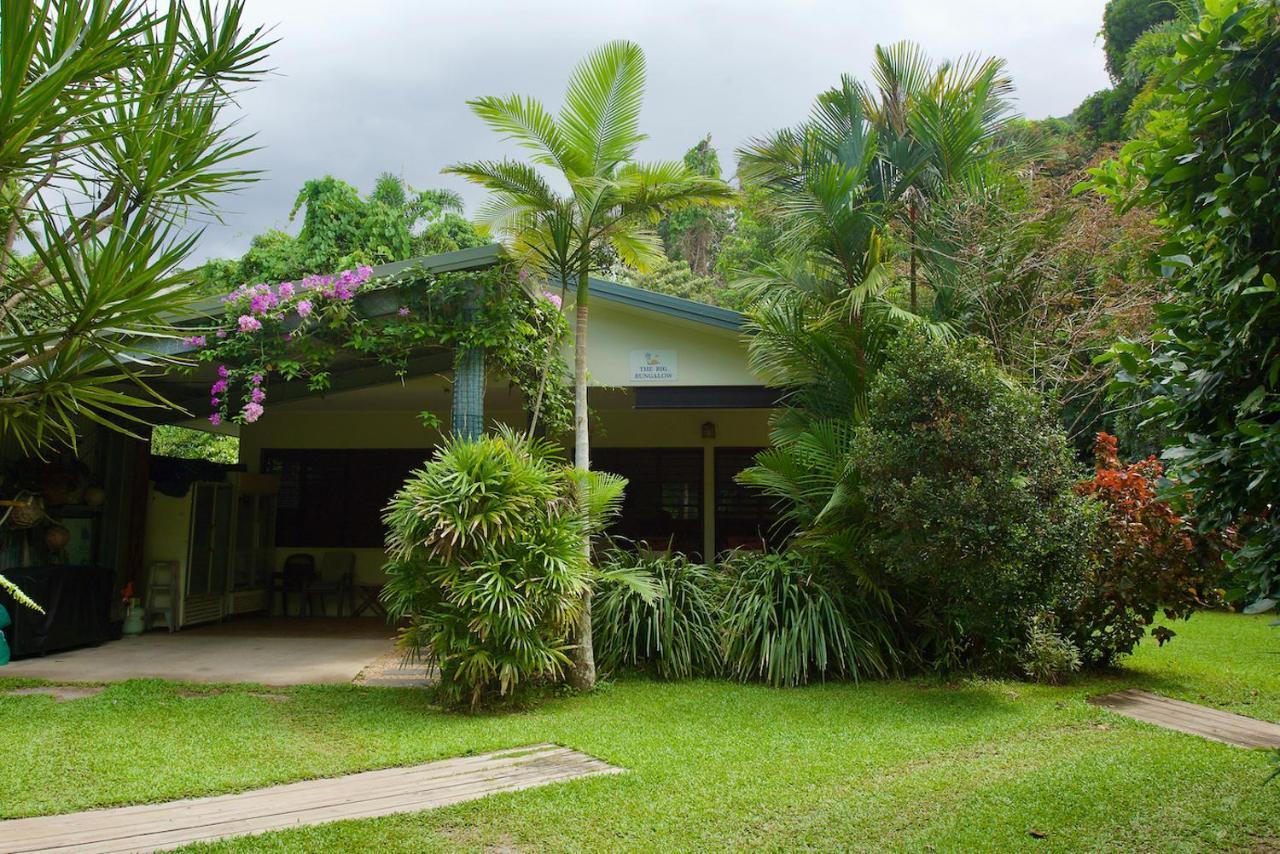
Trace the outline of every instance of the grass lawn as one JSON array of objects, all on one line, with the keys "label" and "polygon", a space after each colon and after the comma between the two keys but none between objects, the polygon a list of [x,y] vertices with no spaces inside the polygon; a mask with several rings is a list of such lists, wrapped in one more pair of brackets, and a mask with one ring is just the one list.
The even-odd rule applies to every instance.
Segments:
[{"label": "grass lawn", "polygon": [[1280,785],[1262,786],[1270,767],[1267,756],[1130,721],[1086,704],[1087,695],[1135,686],[1268,719],[1280,721],[1280,634],[1263,618],[1200,613],[1164,649],[1146,645],[1117,672],[1055,689],[999,680],[946,684],[925,680],[829,685],[788,691],[707,681],[677,684],[622,680],[587,696],[552,699],[525,713],[472,717],[440,713],[413,690],[333,687],[211,689],[149,680],[113,685],[96,697],[60,703],[42,696],[0,697],[4,768],[0,776],[0,818],[234,791],[274,783],[550,741],[580,749],[630,770],[628,774],[570,782],[424,813],[293,830],[208,847],[227,851],[533,849],[852,848],[926,850],[1022,849],[1275,850],[1280,847]]}]

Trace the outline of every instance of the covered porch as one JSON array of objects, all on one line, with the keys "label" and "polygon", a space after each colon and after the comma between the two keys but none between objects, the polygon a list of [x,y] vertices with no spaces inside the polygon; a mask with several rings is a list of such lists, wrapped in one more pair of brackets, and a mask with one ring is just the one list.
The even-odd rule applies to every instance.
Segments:
[{"label": "covered porch", "polygon": [[394,677],[407,684],[415,674],[426,679],[422,667],[401,669],[399,655],[394,646],[395,629],[378,620],[355,618],[275,618],[249,616],[211,625],[197,626],[179,633],[149,632],[137,637],[10,662],[3,672],[4,677],[39,679],[57,683],[82,682],[115,682],[136,679],[158,679],[202,683],[250,683],[274,686],[353,683],[380,684]]}]

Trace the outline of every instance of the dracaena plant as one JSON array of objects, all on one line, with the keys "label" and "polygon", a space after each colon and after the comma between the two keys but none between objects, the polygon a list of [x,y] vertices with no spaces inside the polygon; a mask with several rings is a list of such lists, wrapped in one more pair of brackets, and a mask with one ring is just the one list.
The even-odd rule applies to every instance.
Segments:
[{"label": "dracaena plant", "polygon": [[166,404],[146,380],[149,374],[174,360],[165,347],[176,334],[167,319],[183,304],[197,273],[182,269],[199,236],[190,223],[216,216],[219,197],[256,179],[236,162],[252,149],[248,137],[234,135],[224,113],[237,91],[263,75],[269,42],[263,29],[244,25],[242,0],[222,4],[107,0],[5,0],[0,7],[0,280],[0,436],[35,454],[54,444],[72,444],[85,420],[118,429],[140,421],[143,409]]}]

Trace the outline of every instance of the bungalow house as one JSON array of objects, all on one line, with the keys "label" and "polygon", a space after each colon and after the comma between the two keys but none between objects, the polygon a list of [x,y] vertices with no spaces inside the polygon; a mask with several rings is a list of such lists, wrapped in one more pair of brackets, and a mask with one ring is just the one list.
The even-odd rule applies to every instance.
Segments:
[{"label": "bungalow house", "polygon": [[[459,377],[454,376],[452,354],[441,349],[415,357],[405,378],[364,362],[336,366],[329,390],[316,394],[301,383],[274,383],[268,413],[256,423],[213,428],[204,418],[175,422],[198,429],[231,431],[239,435],[240,464],[231,471],[166,463],[150,458],[143,443],[109,433],[92,433],[76,462],[95,500],[92,508],[81,494],[66,502],[46,501],[49,523],[71,528],[71,546],[6,526],[0,532],[0,571],[21,582],[23,565],[82,563],[106,567],[117,590],[131,582],[140,597],[160,566],[178,588],[176,623],[183,626],[272,608],[271,581],[293,555],[308,555],[318,564],[353,568],[359,605],[370,606],[382,573],[382,507],[409,472],[429,456],[442,434],[423,426],[417,414],[429,409],[446,425],[457,422]],[[708,559],[729,548],[757,545],[772,524],[769,502],[735,483],[735,476],[767,442],[769,418],[777,396],[748,371],[742,317],[732,311],[593,278],[588,351],[593,468],[616,472],[629,479],[625,505],[612,533]],[[388,278],[410,268],[432,272],[482,270],[499,262],[499,250],[491,246],[382,266],[374,275]],[[520,393],[500,376],[482,378],[483,422],[525,425]],[[199,414],[206,405],[214,367],[206,363],[193,372],[164,377],[155,385],[168,398]],[[370,315],[394,311],[397,302],[374,293],[359,308]]]}]

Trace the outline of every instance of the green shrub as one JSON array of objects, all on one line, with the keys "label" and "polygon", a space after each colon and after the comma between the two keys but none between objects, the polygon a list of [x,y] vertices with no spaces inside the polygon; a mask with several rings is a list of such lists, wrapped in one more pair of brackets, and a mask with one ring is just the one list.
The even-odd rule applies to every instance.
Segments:
[{"label": "green shrub", "polygon": [[[720,671],[720,642],[717,621],[716,589],[719,577],[711,568],[690,562],[680,553],[639,550],[612,549],[604,555],[601,565],[604,577],[596,593],[592,608],[593,634],[597,664],[608,672],[624,666],[649,668],[662,679],[684,679],[699,675],[713,675]],[[621,573],[648,573],[659,592],[648,599],[631,583],[614,578]]]},{"label": "green shrub", "polygon": [[[440,667],[440,694],[447,702],[477,706],[511,694],[533,679],[559,677],[569,663],[570,635],[593,577],[583,550],[584,536],[618,504],[625,481],[615,476],[581,472],[565,466],[552,444],[507,432],[475,440],[449,439],[420,471],[415,471],[385,511],[388,583],[383,595],[391,618],[410,620],[399,639],[407,653]],[[590,503],[578,500],[582,483],[587,483]]]},{"label": "green shrub", "polygon": [[1057,629],[1057,621],[1051,613],[1043,612],[1030,619],[1028,626],[1028,637],[1021,658],[1022,669],[1027,678],[1033,681],[1049,684],[1057,684],[1080,669],[1082,662],[1080,650],[1070,640],[1063,638]]},{"label": "green shrub", "polygon": [[849,451],[849,471],[859,493],[863,517],[858,531],[862,562],[873,570],[900,614],[904,637],[925,663],[940,670],[976,667],[1008,672],[1016,670],[1031,614],[1052,609],[1074,594],[1089,568],[1089,549],[1099,518],[1098,508],[1073,492],[1078,473],[1064,432],[1046,414],[1037,398],[1004,375],[994,363],[986,346],[972,339],[956,346],[906,333],[892,345],[869,393],[867,419],[856,431]]},{"label": "green shrub", "polygon": [[882,618],[855,600],[847,603],[825,569],[812,557],[797,550],[771,554],[736,552],[726,564],[732,578],[723,605],[724,662],[727,673],[742,681],[759,679],[775,686],[792,686],[830,677],[854,677],[886,674],[891,660],[889,637],[882,631]]}]

